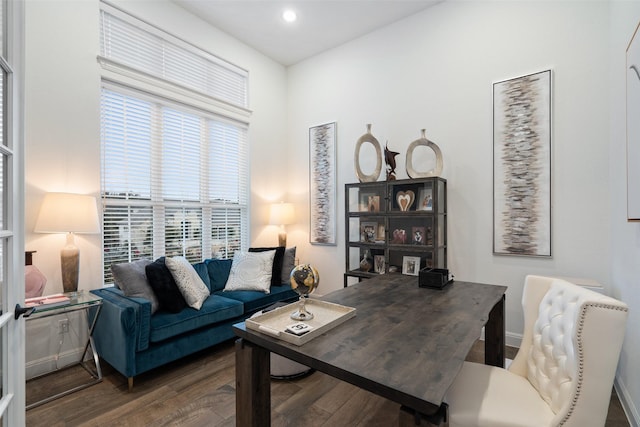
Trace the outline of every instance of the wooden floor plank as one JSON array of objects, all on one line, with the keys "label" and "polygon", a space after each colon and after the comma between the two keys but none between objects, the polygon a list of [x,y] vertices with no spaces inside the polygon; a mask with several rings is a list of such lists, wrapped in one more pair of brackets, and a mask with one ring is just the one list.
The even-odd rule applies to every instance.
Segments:
[{"label": "wooden floor plank", "polygon": [[333,413],[332,417],[326,423],[327,426],[355,426],[361,424],[367,416],[370,411],[372,411],[385,400],[386,400],[367,391],[360,389],[354,387],[349,397],[339,409]]},{"label": "wooden floor plank", "polygon": [[333,413],[340,409],[345,403],[345,396],[350,396],[357,388],[345,382],[332,378],[332,388],[331,393],[326,393],[320,398],[316,404],[319,407],[331,413]]},{"label": "wooden floor plank", "polygon": [[[127,392],[127,380],[108,365],[103,365],[104,382],[27,411],[26,422],[28,427],[91,427],[116,426],[120,427],[148,425],[158,426],[215,427],[235,427],[235,358],[233,340],[142,375],[135,379],[133,393]],[[364,427],[397,425],[399,405],[321,373],[316,372],[306,377],[294,380],[275,380],[271,381],[272,399],[272,426],[321,427],[349,426]],[[615,392],[612,396],[606,427],[629,427]],[[76,379],[68,376],[86,376],[86,372],[68,370],[46,377],[47,388],[57,387]],[[477,344],[469,355],[470,360],[483,360],[482,342]],[[33,396],[44,388],[31,381],[27,383],[28,396]],[[507,357],[513,357],[517,349],[507,348]]]}]

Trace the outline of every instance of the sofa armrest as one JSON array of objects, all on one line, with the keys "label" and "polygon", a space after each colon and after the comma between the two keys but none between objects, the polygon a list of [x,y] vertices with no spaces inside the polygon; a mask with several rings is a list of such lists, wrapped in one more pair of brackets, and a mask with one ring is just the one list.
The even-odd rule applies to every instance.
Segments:
[{"label": "sofa armrest", "polygon": [[151,305],[149,301],[142,298],[127,297],[119,290],[111,287],[93,290],[91,292],[101,297],[103,301],[100,313],[94,329],[93,338],[99,355],[117,370],[127,377],[135,376],[135,355],[137,351],[145,350],[149,344]]}]

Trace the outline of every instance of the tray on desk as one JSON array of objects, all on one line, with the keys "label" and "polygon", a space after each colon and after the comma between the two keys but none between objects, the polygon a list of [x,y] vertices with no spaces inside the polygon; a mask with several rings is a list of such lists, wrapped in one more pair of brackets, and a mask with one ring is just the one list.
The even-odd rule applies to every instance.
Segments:
[{"label": "tray on desk", "polygon": [[337,326],[356,315],[356,309],[351,307],[309,298],[306,301],[306,310],[313,314],[315,318],[302,322],[311,326],[313,329],[303,335],[298,336],[284,331],[288,326],[298,322],[290,318],[290,314],[298,309],[299,302],[292,303],[246,320],[245,324],[247,328],[270,335],[287,342],[297,345],[301,345],[324,333]]}]

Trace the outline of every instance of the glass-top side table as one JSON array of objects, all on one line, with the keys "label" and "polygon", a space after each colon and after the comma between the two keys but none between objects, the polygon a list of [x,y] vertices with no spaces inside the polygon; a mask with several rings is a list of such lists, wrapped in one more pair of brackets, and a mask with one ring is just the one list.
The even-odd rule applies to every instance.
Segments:
[{"label": "glass-top side table", "polygon": [[[53,306],[38,306],[30,316],[24,319],[27,321],[79,311],[84,311],[86,315],[83,317],[87,320],[88,339],[83,351],[78,362],[66,366],[60,369],[40,375],[30,379],[29,381],[75,366],[80,365],[90,374],[91,378],[89,382],[83,384],[61,392],[33,403],[27,404],[26,408],[27,410],[41,405],[61,397],[93,385],[102,381],[102,374],[98,354],[95,348],[93,337],[93,331],[102,306],[102,298],[87,291],[82,290],[80,291],[63,294],[71,299],[68,304]],[[85,360],[89,351],[95,365],[95,369],[88,365]]]}]

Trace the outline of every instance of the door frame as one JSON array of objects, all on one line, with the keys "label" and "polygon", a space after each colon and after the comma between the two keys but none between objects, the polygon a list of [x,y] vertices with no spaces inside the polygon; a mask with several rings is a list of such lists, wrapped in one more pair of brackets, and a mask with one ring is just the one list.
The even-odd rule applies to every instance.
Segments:
[{"label": "door frame", "polygon": [[2,27],[6,62],[10,65],[6,83],[3,109],[5,116],[4,120],[5,144],[9,149],[2,195],[4,199],[2,205],[5,210],[6,226],[0,231],[2,243],[6,242],[3,264],[5,285],[1,286],[2,298],[2,313],[0,317],[2,342],[1,358],[2,362],[2,395],[0,401],[0,412],[3,427],[25,425],[25,323],[22,317],[14,321],[14,311],[17,304],[24,304],[25,291],[24,286],[24,213],[25,175],[24,164],[24,3],[19,1],[2,0],[5,13]]}]

